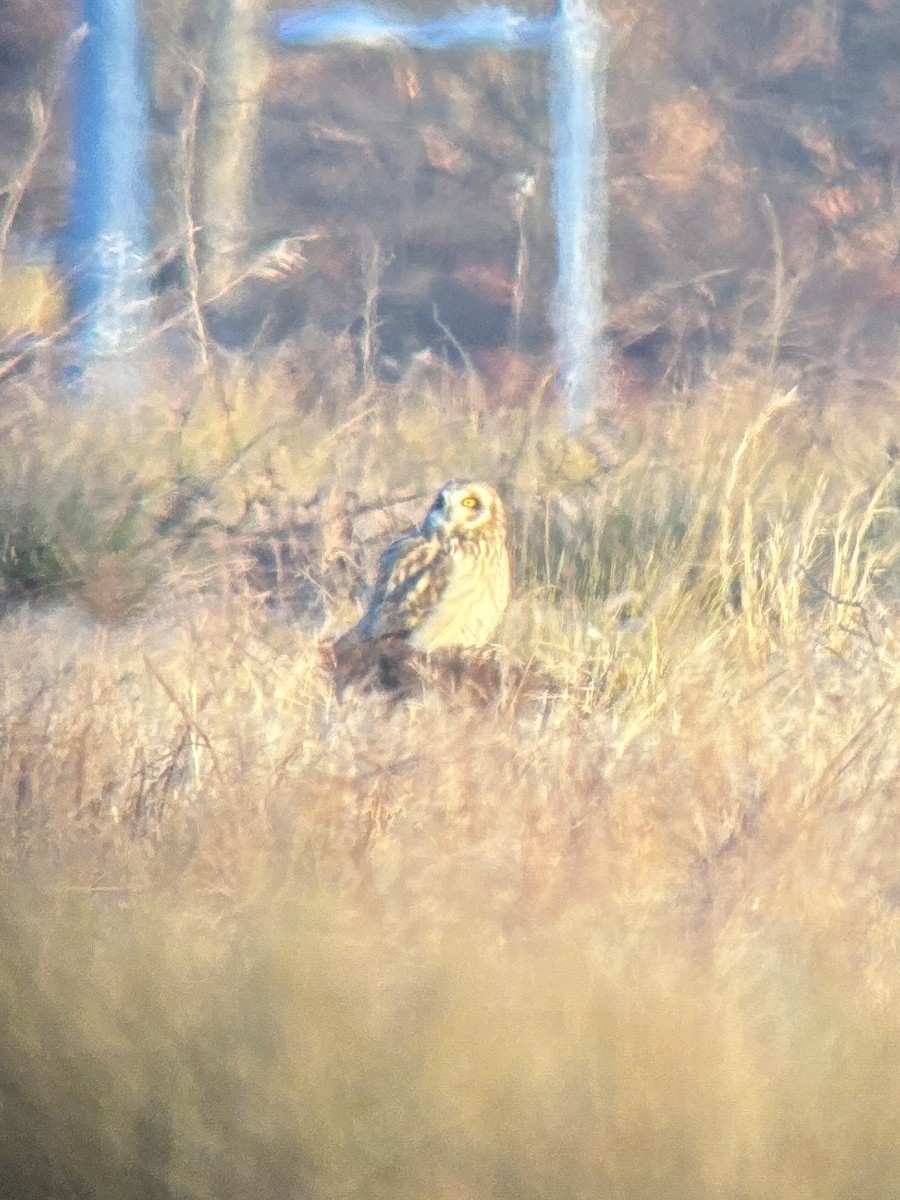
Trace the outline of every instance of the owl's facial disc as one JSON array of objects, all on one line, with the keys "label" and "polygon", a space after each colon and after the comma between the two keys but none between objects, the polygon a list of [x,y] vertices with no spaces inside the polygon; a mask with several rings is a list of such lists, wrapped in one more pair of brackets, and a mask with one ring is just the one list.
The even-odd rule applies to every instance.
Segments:
[{"label": "owl's facial disc", "polygon": [[463,481],[453,481],[444,486],[435,498],[424,522],[424,531],[429,535],[446,535],[452,533],[462,533],[479,528],[492,520],[494,507],[491,492],[483,486]]}]

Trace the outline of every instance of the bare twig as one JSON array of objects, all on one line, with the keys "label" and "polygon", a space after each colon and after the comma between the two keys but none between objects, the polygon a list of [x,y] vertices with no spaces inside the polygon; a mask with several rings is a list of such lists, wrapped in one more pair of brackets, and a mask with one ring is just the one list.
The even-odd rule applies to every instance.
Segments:
[{"label": "bare twig", "polygon": [[535,177],[525,172],[517,176],[517,187],[513,197],[513,207],[518,233],[518,239],[514,278],[512,326],[512,344],[518,351],[521,341],[521,325],[524,302],[524,291],[529,262],[526,224],[525,219],[528,201],[535,193]]},{"label": "bare twig", "polygon": [[31,115],[32,137],[26,156],[14,179],[0,190],[5,199],[0,210],[0,274],[2,270],[9,234],[40,157],[47,144],[54,110],[60,95],[67,71],[80,45],[88,31],[88,26],[83,24],[70,34],[63,44],[53,63],[44,93],[34,92],[29,96],[28,104]]},{"label": "bare twig", "polygon": [[[870,621],[868,611],[865,605],[860,601],[837,596],[824,586],[809,570],[802,562],[799,566],[800,572],[813,589],[836,606],[842,606],[854,609],[858,613],[864,634],[873,649],[878,649],[878,643]],[[854,631],[843,628],[848,632]]]},{"label": "bare twig", "polygon": [[75,315],[63,325],[41,338],[29,339],[27,345],[17,353],[0,364],[0,382],[12,375],[32,356],[38,351],[49,347],[65,340],[90,317],[95,309],[91,308]]},{"label": "bare twig", "polygon": [[221,767],[210,737],[199,724],[187,705],[177,694],[173,687],[168,683],[145,653],[142,658],[149,673],[162,689],[181,715],[187,727],[209,753],[213,768],[217,777],[222,781],[223,775]]},{"label": "bare twig", "polygon": [[181,155],[180,168],[181,182],[180,193],[184,231],[184,251],[188,277],[189,311],[192,319],[202,367],[206,370],[209,365],[209,353],[208,338],[200,296],[200,272],[198,260],[196,235],[198,231],[193,214],[192,194],[196,156],[196,143],[200,108],[206,85],[205,72],[192,63],[193,84],[189,97],[186,115],[180,138]]},{"label": "bare twig", "polygon": [[780,226],[774,209],[767,195],[762,195],[762,209],[771,233],[774,261],[773,291],[769,361],[768,366],[770,371],[774,370],[777,360],[787,312],[785,277],[784,246]]},{"label": "bare twig", "polygon": [[374,378],[374,363],[378,348],[377,325],[377,304],[382,272],[385,264],[379,243],[373,239],[371,250],[364,267],[365,297],[363,313],[362,342],[362,363],[364,380],[368,386]]}]

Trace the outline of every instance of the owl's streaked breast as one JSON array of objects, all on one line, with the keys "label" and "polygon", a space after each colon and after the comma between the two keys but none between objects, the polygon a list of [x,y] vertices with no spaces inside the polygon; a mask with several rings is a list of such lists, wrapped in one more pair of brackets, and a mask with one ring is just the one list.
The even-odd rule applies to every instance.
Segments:
[{"label": "owl's streaked breast", "polygon": [[476,647],[485,645],[496,632],[508,603],[510,592],[510,567],[505,545],[493,543],[454,554],[453,567],[439,601],[409,635],[410,645],[427,652],[454,647]]}]

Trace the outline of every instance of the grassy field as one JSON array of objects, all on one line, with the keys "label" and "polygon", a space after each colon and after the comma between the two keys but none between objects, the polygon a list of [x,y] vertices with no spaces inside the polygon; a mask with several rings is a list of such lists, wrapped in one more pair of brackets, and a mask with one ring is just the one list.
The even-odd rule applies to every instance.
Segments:
[{"label": "grassy field", "polygon": [[[348,401],[337,365],[330,387],[277,369],[222,370],[214,383],[165,389],[130,400],[67,402],[33,380],[9,392],[0,440],[2,905],[0,909],[0,1197],[95,1200],[516,1200],[612,1197],[628,1200],[857,1200],[896,1196],[900,1167],[900,575],[900,486],[896,466],[896,400],[827,404],[750,380],[710,385],[702,394],[611,415],[607,429],[566,436],[537,393],[529,410],[492,406],[474,382],[434,374],[414,388],[371,389]],[[476,698],[429,675],[410,701],[352,688],[339,700],[320,643],[354,620],[378,550],[454,474],[487,477],[505,491],[514,537],[515,597],[499,637],[503,657],[532,665],[535,683]]]}]

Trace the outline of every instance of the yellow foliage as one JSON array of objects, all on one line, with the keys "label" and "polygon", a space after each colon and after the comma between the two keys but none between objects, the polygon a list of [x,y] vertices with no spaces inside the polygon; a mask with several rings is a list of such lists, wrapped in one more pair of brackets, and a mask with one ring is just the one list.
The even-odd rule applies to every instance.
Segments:
[{"label": "yellow foliage", "polygon": [[24,334],[48,335],[54,332],[62,325],[65,315],[66,301],[62,283],[53,268],[32,266],[6,266],[0,274],[0,337]]}]

